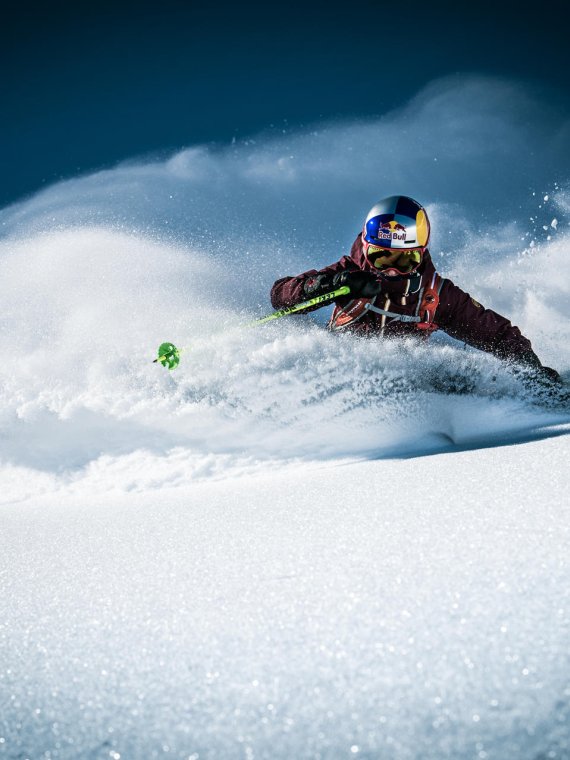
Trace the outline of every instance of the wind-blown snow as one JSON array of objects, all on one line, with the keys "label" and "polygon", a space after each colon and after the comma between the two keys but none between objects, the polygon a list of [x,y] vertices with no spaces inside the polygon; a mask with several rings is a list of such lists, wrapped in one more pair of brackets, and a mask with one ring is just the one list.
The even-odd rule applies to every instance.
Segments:
[{"label": "wind-blown snow", "polygon": [[[269,311],[268,289],[275,278],[330,263],[347,251],[369,206],[384,195],[403,191],[426,203],[435,229],[432,252],[440,272],[519,325],[543,360],[569,377],[567,123],[534,95],[511,83],[473,78],[436,82],[405,108],[370,122],[323,125],[295,135],[266,135],[226,149],[191,148],[163,161],[132,163],[60,184],[0,212],[0,461],[3,549],[0,560],[0,757],[258,757],[539,758],[568,756],[569,745],[567,438],[570,421],[569,403],[529,391],[514,367],[438,335],[430,345],[362,340],[324,330],[325,311],[250,329],[243,325]],[[186,347],[179,369],[170,373],[151,362],[164,339]]]}]

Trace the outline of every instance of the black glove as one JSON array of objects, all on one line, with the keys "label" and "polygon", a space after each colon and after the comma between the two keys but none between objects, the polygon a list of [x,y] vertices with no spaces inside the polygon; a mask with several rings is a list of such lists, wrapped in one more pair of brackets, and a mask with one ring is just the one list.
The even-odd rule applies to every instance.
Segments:
[{"label": "black glove", "polygon": [[555,369],[546,366],[542,366],[539,372],[540,378],[545,382],[555,385],[562,385],[562,379],[559,373]]},{"label": "black glove", "polygon": [[374,273],[360,270],[347,270],[335,274],[329,273],[317,274],[308,278],[304,283],[303,288],[306,295],[311,298],[324,294],[341,287],[346,286],[350,287],[350,296],[359,297],[370,298],[378,294],[381,290],[381,283]]},{"label": "black glove", "polygon": [[522,369],[527,371],[532,378],[541,383],[549,385],[562,385],[562,381],[561,377],[557,371],[550,367],[543,366],[538,357],[531,349],[523,354],[518,359],[518,363]]}]

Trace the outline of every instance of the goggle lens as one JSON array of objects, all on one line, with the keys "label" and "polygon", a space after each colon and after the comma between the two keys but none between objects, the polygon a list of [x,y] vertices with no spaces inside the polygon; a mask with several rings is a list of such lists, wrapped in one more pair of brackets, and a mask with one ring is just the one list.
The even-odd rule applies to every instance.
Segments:
[{"label": "goggle lens", "polygon": [[415,270],[422,261],[423,253],[423,249],[388,249],[372,245],[368,245],[366,255],[370,263],[377,269],[394,269],[404,274]]}]

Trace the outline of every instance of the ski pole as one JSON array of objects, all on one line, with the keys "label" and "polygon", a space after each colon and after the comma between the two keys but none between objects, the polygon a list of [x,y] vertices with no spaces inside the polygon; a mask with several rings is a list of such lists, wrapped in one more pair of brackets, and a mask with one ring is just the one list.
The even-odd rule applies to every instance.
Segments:
[{"label": "ski pole", "polygon": [[[331,301],[339,297],[350,294],[350,288],[347,286],[343,286],[335,290],[290,307],[286,307],[282,309],[243,325],[243,327],[252,327],[296,313],[312,307],[321,305]],[[179,349],[171,343],[167,342],[161,344],[158,350],[158,356],[152,363],[159,363],[171,370],[178,366],[180,359],[180,354],[187,350],[188,346]]]}]

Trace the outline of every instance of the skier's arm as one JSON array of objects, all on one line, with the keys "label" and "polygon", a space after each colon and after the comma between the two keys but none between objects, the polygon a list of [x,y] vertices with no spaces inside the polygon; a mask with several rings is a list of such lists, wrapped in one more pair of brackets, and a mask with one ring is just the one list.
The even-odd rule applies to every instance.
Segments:
[{"label": "skier's arm", "polygon": [[270,296],[272,305],[275,309],[279,309],[295,305],[315,296],[334,289],[332,281],[335,275],[345,271],[356,270],[360,271],[352,259],[345,255],[337,262],[320,270],[311,270],[293,277],[287,277],[277,280],[272,287]]},{"label": "skier's arm", "polygon": [[486,309],[468,294],[446,279],[441,290],[440,301],[436,315],[436,322],[446,333],[479,349],[487,351],[503,359],[514,361],[525,366],[557,375],[555,371],[543,367],[530,342],[507,318],[490,309]]}]

